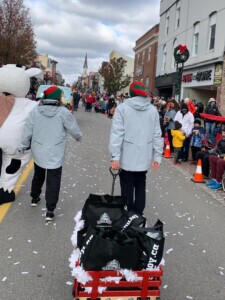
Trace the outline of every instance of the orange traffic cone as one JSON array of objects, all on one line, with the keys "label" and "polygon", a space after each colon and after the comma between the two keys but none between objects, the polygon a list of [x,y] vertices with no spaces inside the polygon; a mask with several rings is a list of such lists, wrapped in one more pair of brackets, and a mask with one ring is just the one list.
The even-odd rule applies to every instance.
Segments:
[{"label": "orange traffic cone", "polygon": [[197,166],[196,171],[192,179],[191,180],[196,183],[205,183],[204,179],[203,181],[202,168],[202,164],[200,158],[197,163]]},{"label": "orange traffic cone", "polygon": [[171,158],[172,157],[170,151],[170,143],[169,140],[166,144],[166,146],[164,154],[164,158]]}]

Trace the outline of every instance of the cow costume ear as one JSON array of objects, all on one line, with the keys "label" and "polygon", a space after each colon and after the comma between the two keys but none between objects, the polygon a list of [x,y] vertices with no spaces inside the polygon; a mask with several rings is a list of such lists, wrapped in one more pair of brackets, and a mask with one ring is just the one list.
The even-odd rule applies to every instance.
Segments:
[{"label": "cow costume ear", "polygon": [[38,78],[43,79],[43,73],[41,69],[37,68],[31,68],[25,71],[29,78],[30,77],[34,77]]}]

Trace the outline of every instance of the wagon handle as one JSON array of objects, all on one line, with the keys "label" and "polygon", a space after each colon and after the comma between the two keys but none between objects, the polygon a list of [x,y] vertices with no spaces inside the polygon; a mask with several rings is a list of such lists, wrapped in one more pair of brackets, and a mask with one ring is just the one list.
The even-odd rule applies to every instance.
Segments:
[{"label": "wagon handle", "polygon": [[121,171],[121,169],[115,171],[111,168],[113,167],[110,167],[109,170],[113,178],[112,186],[111,195],[112,197],[114,195],[114,191],[116,178],[120,173]]}]

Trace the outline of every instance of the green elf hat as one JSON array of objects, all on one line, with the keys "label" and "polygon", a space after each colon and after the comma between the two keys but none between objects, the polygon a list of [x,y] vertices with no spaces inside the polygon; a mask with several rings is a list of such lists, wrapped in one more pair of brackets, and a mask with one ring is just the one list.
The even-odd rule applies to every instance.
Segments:
[{"label": "green elf hat", "polygon": [[56,100],[60,97],[63,92],[59,87],[55,86],[52,86],[50,87],[44,91],[43,99],[47,99]]},{"label": "green elf hat", "polygon": [[137,81],[134,81],[134,82],[130,84],[130,88],[129,92],[131,97],[139,96],[146,97],[147,97],[147,93],[145,85],[141,82]]}]

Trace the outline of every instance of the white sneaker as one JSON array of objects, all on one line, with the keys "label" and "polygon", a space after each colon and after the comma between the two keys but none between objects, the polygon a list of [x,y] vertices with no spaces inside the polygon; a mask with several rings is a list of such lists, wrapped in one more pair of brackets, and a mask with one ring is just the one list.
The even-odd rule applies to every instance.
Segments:
[{"label": "white sneaker", "polygon": [[46,214],[45,220],[48,221],[52,221],[54,218],[54,213],[52,212],[47,211]]}]

